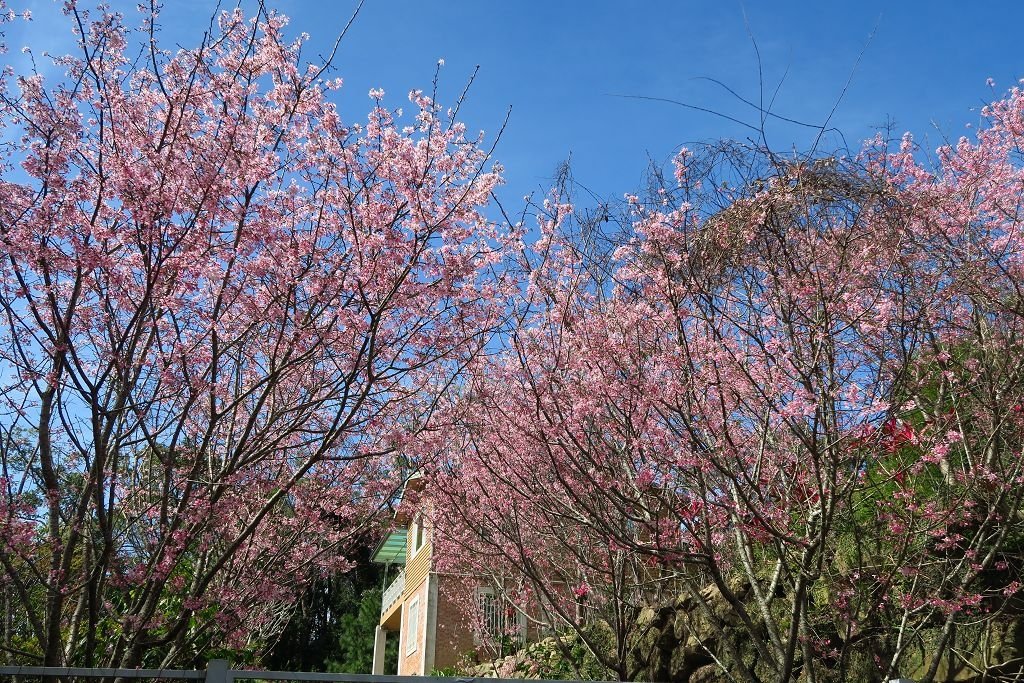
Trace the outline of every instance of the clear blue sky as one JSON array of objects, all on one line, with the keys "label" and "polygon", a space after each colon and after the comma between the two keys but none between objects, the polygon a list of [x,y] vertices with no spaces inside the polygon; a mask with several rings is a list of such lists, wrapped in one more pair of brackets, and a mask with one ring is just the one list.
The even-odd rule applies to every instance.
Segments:
[{"label": "clear blue sky", "polygon": [[[824,122],[852,73],[852,82],[832,121],[852,147],[890,120],[898,132],[909,129],[929,150],[968,131],[965,124],[978,122],[978,108],[994,94],[984,83],[992,76],[1000,93],[1024,74],[1020,35],[1024,19],[1024,3],[1001,0],[970,8],[967,2],[831,1],[612,2],[608,1],[367,0],[335,62],[346,84],[342,99],[347,119],[362,118],[370,105],[365,93],[372,87],[385,88],[389,106],[404,106],[410,88],[429,89],[437,59],[444,58],[440,100],[450,105],[477,64],[482,68],[461,117],[471,129],[494,133],[511,105],[512,115],[496,155],[507,168],[508,185],[502,193],[511,203],[530,191],[546,187],[556,165],[571,153],[577,179],[610,198],[636,188],[649,157],[664,162],[679,145],[723,137],[745,138],[751,131],[718,117],[659,102],[612,97],[623,94],[675,99],[756,123],[758,114],[703,77],[718,79],[748,99],[759,100],[758,65],[747,26],[760,49],[767,98],[786,75],[774,105],[776,113],[812,123]],[[291,31],[311,33],[313,49],[325,49],[345,24],[357,3],[352,0],[268,0],[268,4],[291,17]],[[32,8],[35,18],[30,27],[7,32],[13,59],[22,43],[57,51],[68,26],[51,0],[9,0],[12,8]],[[215,3],[209,0],[167,0],[164,21],[167,38],[189,46],[197,40]],[[813,135],[806,129],[778,122],[769,128],[769,140],[776,150],[807,146]],[[135,2],[113,2],[131,17]]]}]

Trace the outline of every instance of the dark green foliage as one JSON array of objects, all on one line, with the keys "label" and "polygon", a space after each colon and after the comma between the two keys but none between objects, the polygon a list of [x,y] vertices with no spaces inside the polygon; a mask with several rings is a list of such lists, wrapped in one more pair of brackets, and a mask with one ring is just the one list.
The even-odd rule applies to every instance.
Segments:
[{"label": "dark green foliage", "polygon": [[[363,592],[355,611],[342,614],[337,626],[336,651],[327,663],[327,671],[341,673],[371,673],[372,667],[375,628],[379,621],[382,589],[377,587]],[[385,673],[393,673],[397,672],[398,645],[399,639],[393,634],[387,640],[385,655]]]},{"label": "dark green foliage", "polygon": [[[380,617],[383,568],[371,563],[366,556],[359,558],[357,566],[348,573],[318,580],[307,589],[292,618],[273,647],[263,656],[263,665],[269,669],[300,671],[325,671],[347,673],[371,673],[375,629]],[[398,640],[392,636],[388,641],[385,672],[392,673],[396,670]]]}]

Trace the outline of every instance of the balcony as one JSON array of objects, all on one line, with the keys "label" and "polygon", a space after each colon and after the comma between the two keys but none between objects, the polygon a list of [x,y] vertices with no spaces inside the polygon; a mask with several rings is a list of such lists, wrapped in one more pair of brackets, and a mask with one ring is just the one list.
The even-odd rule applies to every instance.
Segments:
[{"label": "balcony", "polygon": [[381,613],[382,617],[388,613],[389,609],[395,605],[401,598],[405,588],[405,569],[401,568],[395,578],[385,590],[382,598]]}]

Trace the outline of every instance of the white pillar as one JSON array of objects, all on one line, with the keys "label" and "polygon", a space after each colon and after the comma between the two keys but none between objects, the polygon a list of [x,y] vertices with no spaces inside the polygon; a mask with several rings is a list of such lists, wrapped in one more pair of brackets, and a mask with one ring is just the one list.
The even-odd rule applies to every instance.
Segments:
[{"label": "white pillar", "polygon": [[429,675],[434,668],[437,640],[438,578],[435,573],[430,572],[427,579],[428,583],[427,593],[428,597],[423,668],[423,675]]},{"label": "white pillar", "polygon": [[383,675],[385,664],[385,651],[387,631],[377,624],[375,631],[375,635],[373,655],[372,672],[373,675]]}]

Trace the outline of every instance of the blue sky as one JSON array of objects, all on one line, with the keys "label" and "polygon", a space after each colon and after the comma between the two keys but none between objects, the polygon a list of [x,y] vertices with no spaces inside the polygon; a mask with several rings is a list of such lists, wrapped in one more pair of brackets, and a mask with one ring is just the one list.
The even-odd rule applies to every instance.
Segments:
[{"label": "blue sky", "polygon": [[[557,164],[571,153],[577,179],[604,197],[620,197],[638,185],[649,158],[664,163],[679,146],[723,137],[743,139],[752,132],[726,119],[661,102],[614,97],[618,94],[674,99],[755,123],[759,114],[705,78],[717,79],[751,101],[760,99],[758,63],[747,27],[760,48],[766,99],[782,81],[774,106],[776,113],[811,123],[823,123],[852,74],[850,87],[831,120],[852,147],[890,121],[898,132],[911,130],[928,150],[968,132],[964,125],[977,123],[979,107],[1024,74],[1019,34],[1024,21],[1024,3],[994,2],[973,10],[965,2],[909,2],[862,0],[855,2],[764,2],[725,0],[719,2],[447,1],[367,0],[337,56],[338,74],[346,80],[341,99],[347,119],[361,119],[370,106],[366,93],[373,86],[387,90],[386,104],[402,107],[411,88],[429,89],[437,59],[444,58],[439,100],[452,103],[477,64],[481,68],[461,117],[471,129],[495,133],[510,105],[512,115],[496,154],[505,166],[508,183],[501,194],[511,202],[547,186]],[[310,33],[312,49],[327,49],[357,4],[354,0],[272,0],[267,3],[291,17],[291,31]],[[51,0],[10,1],[12,8],[31,8],[35,17],[30,26],[7,31],[13,58],[22,44],[58,52],[68,34],[66,23]],[[215,4],[208,0],[166,0],[164,22],[167,39],[188,46],[197,41]],[[815,133],[799,126],[775,122],[769,128],[769,141],[776,150],[807,147]],[[135,2],[113,2],[131,16]],[[985,83],[990,76],[996,81],[995,93]]]}]

